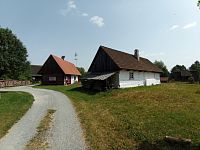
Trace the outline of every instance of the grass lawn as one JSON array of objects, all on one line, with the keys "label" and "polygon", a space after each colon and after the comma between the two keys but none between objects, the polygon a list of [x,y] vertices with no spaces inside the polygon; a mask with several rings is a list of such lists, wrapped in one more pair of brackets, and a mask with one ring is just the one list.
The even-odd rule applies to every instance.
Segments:
[{"label": "grass lawn", "polygon": [[[109,149],[184,149],[200,149],[199,145],[200,143],[200,86],[198,85],[175,83],[165,84],[156,86],[131,88],[127,89],[118,89],[107,92],[96,93],[92,92],[87,92],[81,89],[79,85],[65,86],[40,86],[37,88],[43,88],[50,89],[62,92],[69,96],[75,106],[84,130],[86,139],[90,149],[100,149],[104,150]],[[171,145],[165,142],[163,139],[166,135],[171,136],[187,138],[192,138],[192,145],[185,145],[175,144]]]},{"label": "grass lawn", "polygon": [[5,135],[10,128],[11,128],[14,123],[18,121],[31,106],[33,102],[33,96],[29,94],[22,92],[0,92],[0,138]]}]

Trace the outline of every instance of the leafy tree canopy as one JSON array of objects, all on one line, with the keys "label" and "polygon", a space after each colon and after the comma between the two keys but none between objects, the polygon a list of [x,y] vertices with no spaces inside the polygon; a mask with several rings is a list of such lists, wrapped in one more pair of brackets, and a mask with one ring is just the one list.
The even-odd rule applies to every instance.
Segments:
[{"label": "leafy tree canopy", "polygon": [[161,69],[163,72],[161,75],[163,77],[168,77],[169,76],[169,72],[166,66],[163,61],[157,61],[157,59],[154,63],[157,67]]},{"label": "leafy tree canopy", "polygon": [[195,61],[195,63],[191,65],[190,70],[200,71],[200,62],[199,61]]},{"label": "leafy tree canopy", "polygon": [[3,79],[15,79],[19,80],[26,79],[30,78],[30,63],[31,62],[27,61],[27,57],[28,57],[26,48],[25,48],[20,40],[13,34],[11,30],[2,28],[0,28],[0,78]]},{"label": "leafy tree canopy", "polygon": [[194,64],[192,64],[190,68],[189,67],[190,71],[196,71],[197,73],[197,78],[200,82],[200,62],[199,61],[195,61]]},{"label": "leafy tree canopy", "polygon": [[82,67],[77,67],[77,68],[81,74],[81,75],[85,75],[86,73],[85,69]]},{"label": "leafy tree canopy", "polygon": [[182,71],[187,70],[185,66],[183,65],[177,65],[173,67],[171,71],[171,73],[178,72]]}]

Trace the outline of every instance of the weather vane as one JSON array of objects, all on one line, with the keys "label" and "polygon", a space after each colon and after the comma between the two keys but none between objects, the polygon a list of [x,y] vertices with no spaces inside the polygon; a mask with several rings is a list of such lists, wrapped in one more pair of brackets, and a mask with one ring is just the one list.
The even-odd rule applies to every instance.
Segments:
[{"label": "weather vane", "polygon": [[74,58],[76,65],[77,66],[78,57],[77,59],[78,56],[76,52],[75,53],[75,60]]}]

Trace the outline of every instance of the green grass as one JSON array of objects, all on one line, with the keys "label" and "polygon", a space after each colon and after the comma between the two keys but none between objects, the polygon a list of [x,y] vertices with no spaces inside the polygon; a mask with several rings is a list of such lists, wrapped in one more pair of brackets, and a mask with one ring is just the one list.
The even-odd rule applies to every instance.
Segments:
[{"label": "green grass", "polygon": [[22,92],[0,92],[0,138],[6,134],[8,130],[12,127],[13,124],[19,120],[30,107],[32,104],[33,100],[33,96],[29,94]]},{"label": "green grass", "polygon": [[[70,97],[75,107],[84,130],[86,139],[90,148],[88,149],[142,149],[200,149],[199,145],[200,143],[200,85],[173,83],[170,84],[166,84],[148,87],[141,87],[125,89],[118,89],[107,92],[96,93],[94,92],[87,92],[81,89],[79,85],[67,86],[41,86],[37,88],[44,88],[59,91],[64,93]],[[163,139],[166,135],[178,137],[189,138],[193,140],[191,145],[170,144],[166,143]]]}]

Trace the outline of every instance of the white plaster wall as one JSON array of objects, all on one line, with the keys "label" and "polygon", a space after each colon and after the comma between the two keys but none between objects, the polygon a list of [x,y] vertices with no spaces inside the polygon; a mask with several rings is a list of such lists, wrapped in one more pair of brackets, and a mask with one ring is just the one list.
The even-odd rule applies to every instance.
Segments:
[{"label": "white plaster wall", "polygon": [[[74,75],[71,75],[71,84],[75,84],[73,83],[78,82],[78,76]],[[76,80],[74,80],[74,76],[76,76]]]},{"label": "white plaster wall", "polygon": [[[144,85],[148,86],[153,85],[160,84],[160,74],[158,73],[147,72],[131,71],[121,70],[119,73],[119,80],[120,88],[135,87],[140,86],[144,86]],[[129,74],[130,72],[134,72],[134,80],[130,80],[129,78]]]}]

